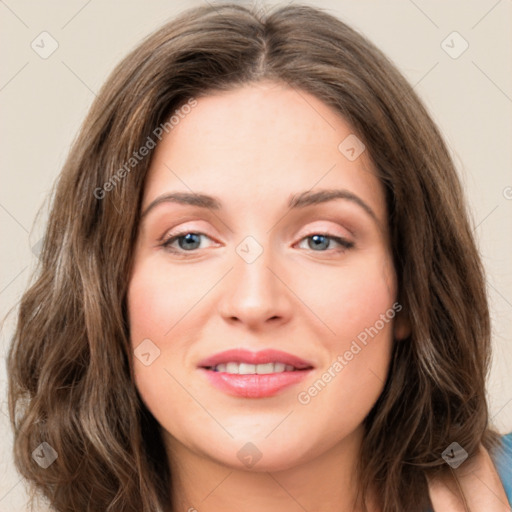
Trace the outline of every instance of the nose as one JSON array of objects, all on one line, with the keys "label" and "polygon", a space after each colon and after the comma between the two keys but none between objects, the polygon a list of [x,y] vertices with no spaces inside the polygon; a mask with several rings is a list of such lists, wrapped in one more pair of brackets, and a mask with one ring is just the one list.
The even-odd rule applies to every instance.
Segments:
[{"label": "nose", "polygon": [[291,317],[293,306],[293,293],[288,284],[287,274],[272,255],[270,250],[265,248],[262,253],[255,261],[249,262],[245,260],[238,254],[234,254],[233,269],[226,277],[218,305],[219,314],[229,323],[241,323],[252,329],[263,328],[271,324],[275,325],[287,323]]}]

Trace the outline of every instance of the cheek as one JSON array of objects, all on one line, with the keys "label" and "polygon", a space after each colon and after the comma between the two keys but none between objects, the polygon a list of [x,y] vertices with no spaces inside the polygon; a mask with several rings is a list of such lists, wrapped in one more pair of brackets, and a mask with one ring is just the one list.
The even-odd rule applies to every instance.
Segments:
[{"label": "cheek", "polygon": [[171,333],[179,320],[184,317],[198,298],[199,291],[192,281],[181,278],[175,269],[168,271],[156,262],[150,259],[139,264],[131,278],[127,296],[130,330],[132,341],[134,345],[146,338],[154,338],[160,342],[170,339]]},{"label": "cheek", "polygon": [[[390,263],[386,259],[386,255],[376,254],[374,258],[361,259],[360,263],[337,269],[324,269],[315,273],[301,273],[300,278],[296,277],[296,289],[305,303],[316,317],[321,320],[327,329],[325,339],[332,345],[342,349],[347,342],[374,325],[377,320],[395,303],[396,291],[394,272]],[[391,326],[392,322],[387,322],[386,327],[388,331]]]},{"label": "cheek", "polygon": [[[127,303],[133,361],[134,374],[136,385],[145,403],[151,410],[153,405],[161,402],[163,391],[169,388],[170,377],[166,371],[167,367],[165,341],[170,340],[173,333],[173,327],[181,316],[184,302],[183,295],[176,292],[162,273],[155,270],[159,267],[144,262],[138,265],[130,280],[127,297]],[[176,349],[174,358],[180,358],[181,352]]]},{"label": "cheek", "polygon": [[315,311],[330,331],[323,338],[323,347],[327,355],[322,369],[318,373],[315,380],[299,391],[297,398],[308,417],[322,417],[334,429],[353,429],[363,420],[382,392],[387,375],[393,342],[393,331],[394,319],[400,308],[396,302],[396,287],[393,268],[384,255],[377,255],[372,259],[367,259],[363,265],[354,265],[346,269],[340,269],[335,279],[321,279],[317,273],[315,281],[322,286],[305,298],[305,303],[314,305]]}]

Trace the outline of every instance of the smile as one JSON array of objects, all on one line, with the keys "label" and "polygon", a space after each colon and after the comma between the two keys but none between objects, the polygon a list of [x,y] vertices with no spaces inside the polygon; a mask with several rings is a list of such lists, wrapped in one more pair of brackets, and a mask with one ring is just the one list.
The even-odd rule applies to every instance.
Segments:
[{"label": "smile", "polygon": [[279,362],[275,362],[260,364],[254,364],[234,362],[220,363],[214,367],[208,368],[217,372],[225,372],[229,374],[238,374],[245,375],[256,374],[260,375],[293,371],[298,370],[292,365],[288,365]]},{"label": "smile", "polygon": [[271,349],[255,352],[242,349],[233,349],[216,354],[200,362],[199,369],[209,383],[222,392],[232,396],[247,398],[262,398],[274,396],[284,389],[297,384],[308,376],[314,368],[310,362],[288,353]]}]

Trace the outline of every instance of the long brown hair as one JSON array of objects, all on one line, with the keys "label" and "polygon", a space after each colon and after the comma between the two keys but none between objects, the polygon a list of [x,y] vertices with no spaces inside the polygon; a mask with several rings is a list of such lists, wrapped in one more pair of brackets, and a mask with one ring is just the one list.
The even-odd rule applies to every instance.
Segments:
[{"label": "long brown hair", "polygon": [[[133,164],[134,155],[189,99],[264,79],[274,80],[315,95],[346,119],[366,146],[386,192],[393,256],[399,284],[399,301],[412,326],[409,338],[394,343],[391,365],[384,391],[365,421],[366,431],[359,464],[360,496],[375,487],[383,512],[417,510],[429,504],[426,477],[449,470],[440,454],[455,440],[471,455],[480,443],[493,450],[498,438],[490,427],[484,386],[490,358],[490,325],[483,270],[474,241],[461,188],[451,158],[437,128],[415,92],[387,58],[363,36],[333,16],[313,7],[297,5],[276,8],[268,14],[232,3],[191,9],[150,36],[118,65],[96,98],[66,161],[55,190],[37,275],[20,302],[17,325],[8,359],[10,412],[15,435],[15,459],[18,470],[60,511],[146,512],[171,509],[170,473],[157,422],[143,405],[134,385],[126,305],[125,301],[143,188],[152,153]],[[35,463],[31,453],[45,441],[59,456],[45,470]]]}]

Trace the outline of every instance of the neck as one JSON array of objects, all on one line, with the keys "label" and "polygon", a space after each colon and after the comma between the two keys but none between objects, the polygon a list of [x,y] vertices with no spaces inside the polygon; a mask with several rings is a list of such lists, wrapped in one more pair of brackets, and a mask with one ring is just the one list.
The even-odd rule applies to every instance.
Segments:
[{"label": "neck", "polygon": [[[333,447],[326,447],[325,451],[315,458],[303,461],[285,470],[271,471],[259,471],[243,469],[222,464],[206,456],[199,455],[168,435],[166,439],[171,469],[173,510],[192,512],[233,512],[243,510],[247,512],[282,512],[282,510],[301,512],[311,510],[318,512],[359,512],[362,508],[356,503],[357,495],[357,480],[356,469],[363,433],[362,426]],[[373,498],[368,503],[372,512],[377,510]]]}]

